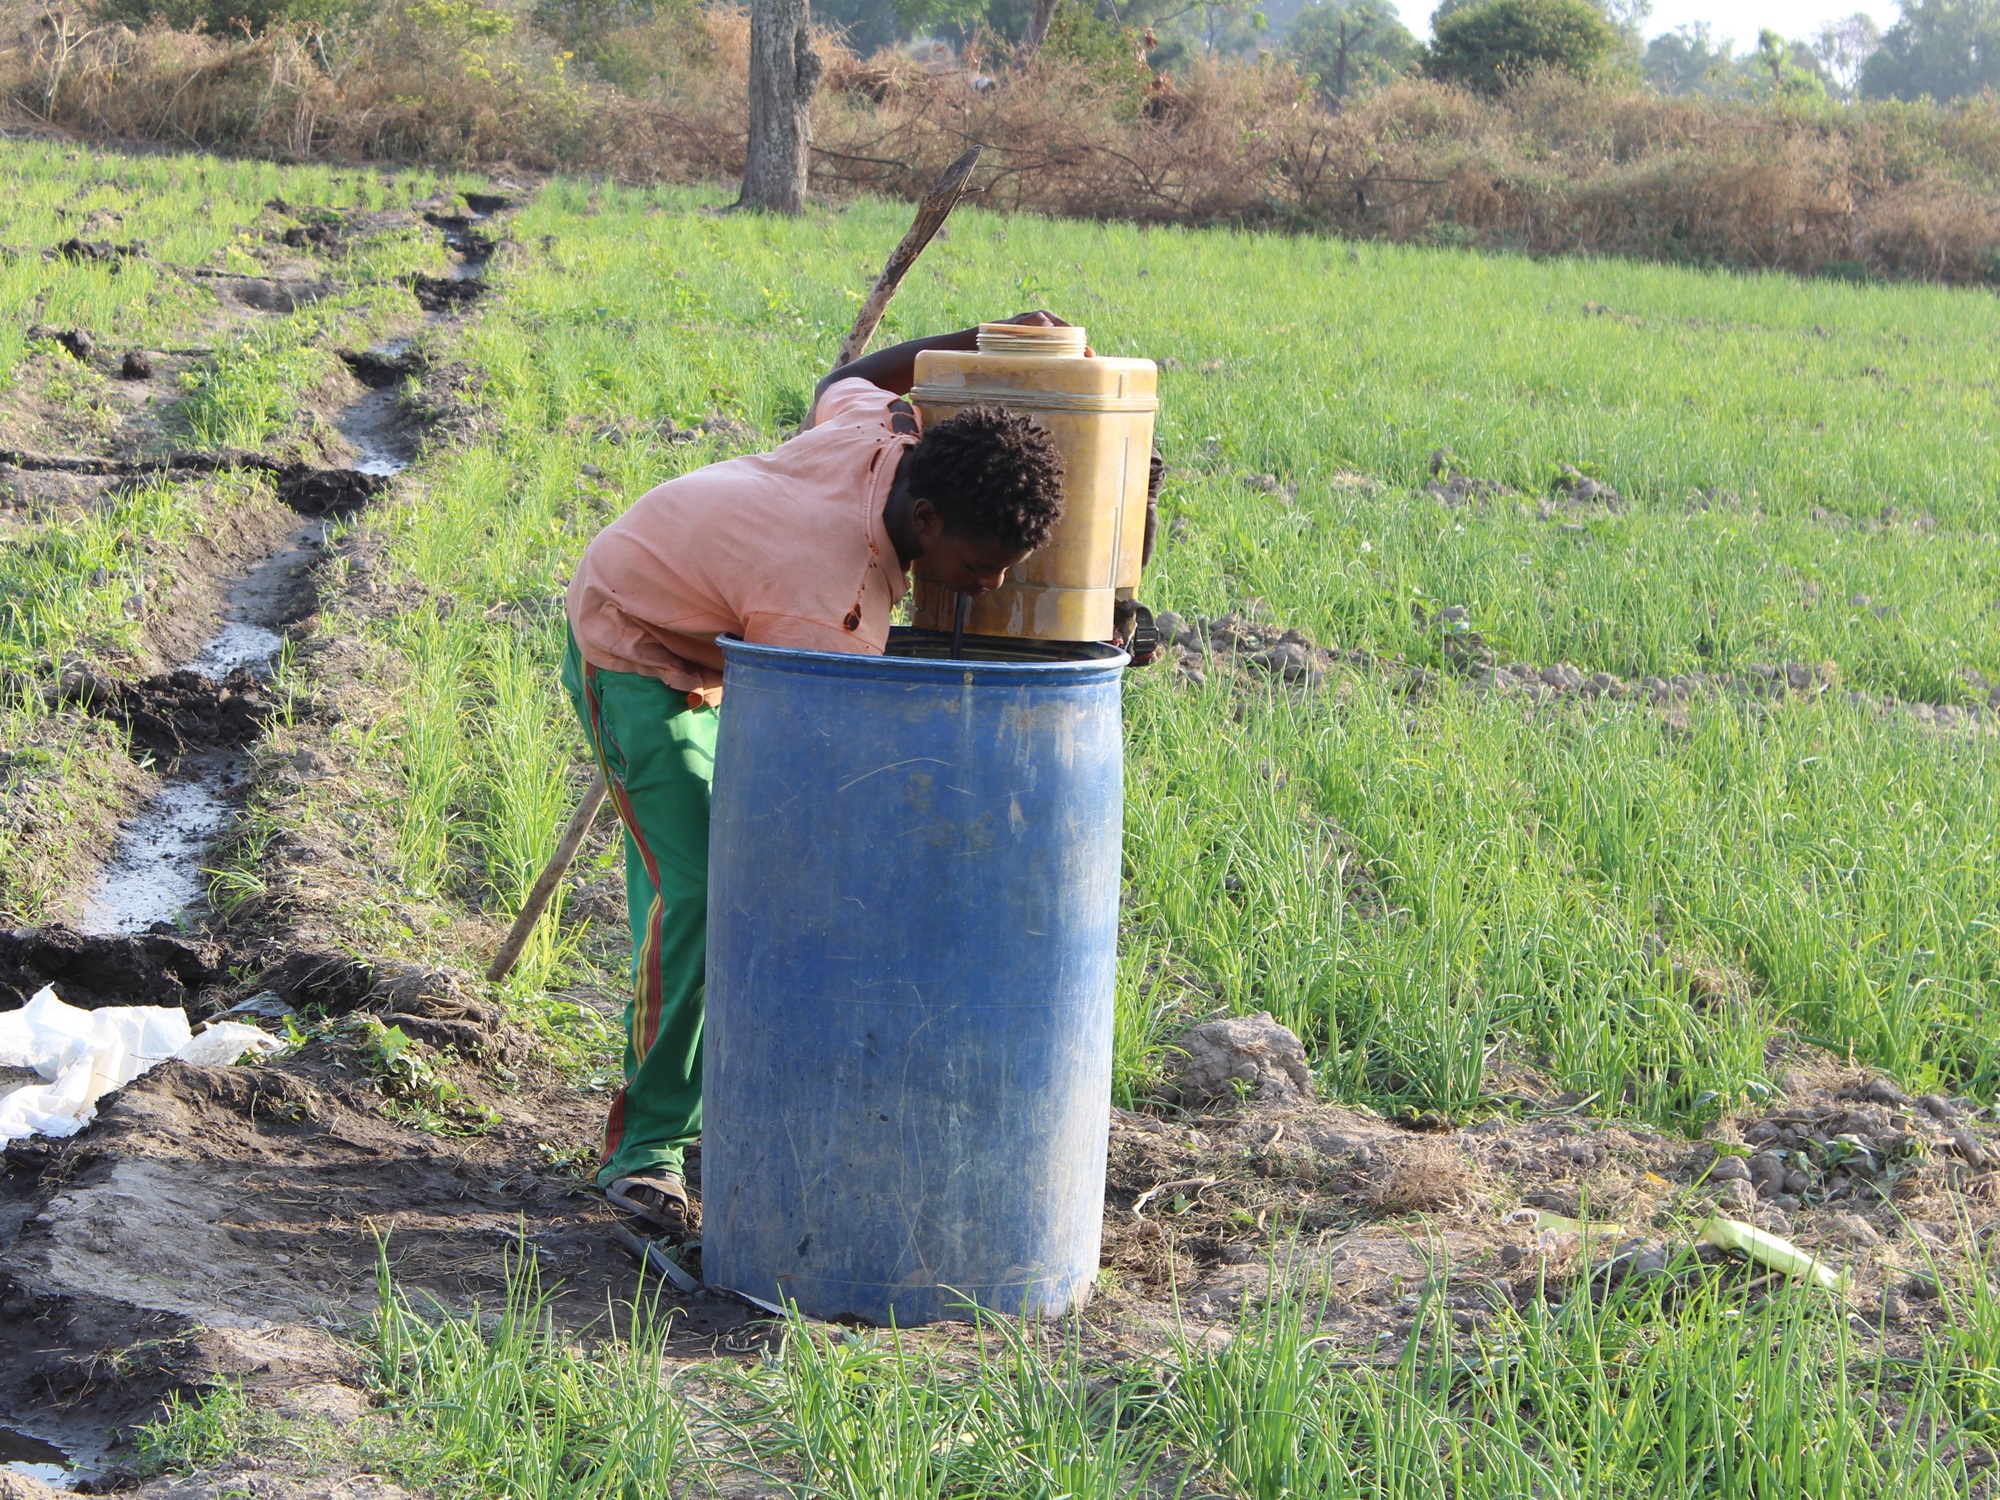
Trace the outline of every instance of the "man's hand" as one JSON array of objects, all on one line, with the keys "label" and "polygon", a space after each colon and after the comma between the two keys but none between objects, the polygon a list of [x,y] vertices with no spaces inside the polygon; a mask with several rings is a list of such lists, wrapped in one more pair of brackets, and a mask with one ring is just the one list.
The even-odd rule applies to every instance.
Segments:
[{"label": "man's hand", "polygon": [[[814,395],[815,409],[819,397],[833,381],[848,378],[862,378],[896,395],[907,395],[914,381],[914,361],[917,353],[927,349],[970,351],[976,348],[978,330],[974,327],[939,336],[911,340],[860,358],[831,372],[819,382]],[[1045,310],[1035,310],[1002,320],[1006,324],[1045,327],[1068,327],[1075,326]],[[801,431],[814,425],[810,408]]]},{"label": "man's hand", "polygon": [[[1000,320],[1003,324],[1043,327],[1069,327],[1076,326],[1046,310],[1038,310],[1017,315],[1011,318]],[[1084,350],[1085,357],[1094,356],[1094,351],[1087,344]]]}]

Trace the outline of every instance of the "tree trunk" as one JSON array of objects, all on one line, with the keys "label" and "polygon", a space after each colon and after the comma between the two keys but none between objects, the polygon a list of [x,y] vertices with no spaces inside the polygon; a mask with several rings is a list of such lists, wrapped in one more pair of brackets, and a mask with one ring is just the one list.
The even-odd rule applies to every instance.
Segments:
[{"label": "tree trunk", "polygon": [[807,185],[811,136],[810,103],[820,78],[821,64],[810,42],[807,0],[753,0],[751,11],[748,148],[738,208],[758,208],[792,215],[802,210]]},{"label": "tree trunk", "polygon": [[1023,38],[1022,49],[1025,54],[1030,54],[1038,50],[1044,40],[1057,8],[1058,0],[1035,0],[1028,27]]}]

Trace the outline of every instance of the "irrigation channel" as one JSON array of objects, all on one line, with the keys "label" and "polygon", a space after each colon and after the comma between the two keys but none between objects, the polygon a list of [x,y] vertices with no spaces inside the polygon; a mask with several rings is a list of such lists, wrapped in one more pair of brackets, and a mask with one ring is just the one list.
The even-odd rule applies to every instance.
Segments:
[{"label": "irrigation channel", "polygon": [[[244,802],[250,749],[263,730],[257,705],[286,648],[285,630],[313,609],[312,575],[327,555],[333,524],[355,513],[416,458],[419,436],[403,407],[402,385],[418,368],[413,338],[397,338],[340,356],[366,391],[333,415],[333,423],[357,455],[351,469],[307,469],[252,462],[271,471],[279,496],[300,515],[273,550],[224,583],[222,622],[186,662],[118,700],[133,730],[133,754],[153,753],[166,772],[161,789],[121,825],[112,854],[77,907],[71,930],[87,939],[182,931],[205,917],[203,864]],[[426,217],[443,232],[452,263],[447,277],[419,279],[415,289],[429,327],[460,311],[484,291],[483,274],[495,244],[471,227],[507,207],[506,198],[478,197],[471,215]],[[90,1423],[65,1422],[60,1430],[33,1432],[0,1424],[0,1475],[13,1471],[54,1486],[86,1481],[103,1465],[102,1432]]]},{"label": "irrigation channel", "polygon": [[[284,627],[296,620],[304,601],[301,584],[326,554],[330,523],[352,512],[415,458],[417,440],[400,406],[400,385],[411,370],[412,339],[402,337],[342,357],[367,391],[334,415],[334,425],[359,456],[350,471],[320,471],[279,489],[295,504],[325,495],[335,498],[286,534],[277,549],[228,585],[222,625],[181,670],[216,686],[269,681],[285,648]],[[227,745],[198,748],[176,758],[161,790],[121,827],[113,854],[81,907],[74,927],[87,936],[146,932],[199,913],[203,904],[203,863],[240,803],[248,747]],[[435,324],[479,294],[492,245],[468,230],[485,212],[458,218],[434,218],[454,259],[448,276],[419,286],[427,324]]]}]

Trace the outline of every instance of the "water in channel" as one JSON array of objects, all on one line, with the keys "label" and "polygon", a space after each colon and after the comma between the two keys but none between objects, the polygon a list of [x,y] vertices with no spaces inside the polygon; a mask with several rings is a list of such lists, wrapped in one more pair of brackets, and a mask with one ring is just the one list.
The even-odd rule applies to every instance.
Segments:
[{"label": "water in channel", "polygon": [[28,1434],[0,1426],[0,1469],[16,1471],[49,1486],[67,1486],[75,1477],[73,1461],[61,1449]]},{"label": "water in channel", "polygon": [[[239,752],[216,752],[186,757],[149,803],[123,825],[115,850],[77,916],[76,930],[92,935],[146,932],[159,924],[175,925],[202,903],[206,883],[203,863],[233,812],[244,759]],[[188,664],[188,669],[218,684],[241,668],[264,680],[272,676],[286,641],[277,630],[296,574],[325,550],[326,521],[309,519],[293,530],[279,549],[232,585],[221,627]],[[407,468],[414,456],[414,442],[401,419],[396,389],[371,389],[336,415],[334,423],[357,451],[356,471],[366,475],[391,476]],[[407,351],[408,341],[398,339],[370,351],[394,358]]]}]

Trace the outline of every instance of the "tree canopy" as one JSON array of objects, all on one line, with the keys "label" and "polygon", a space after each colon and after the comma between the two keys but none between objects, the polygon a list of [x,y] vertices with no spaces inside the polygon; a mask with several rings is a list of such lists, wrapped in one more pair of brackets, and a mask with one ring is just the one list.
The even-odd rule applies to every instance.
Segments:
[{"label": "tree canopy", "polygon": [[1322,97],[1330,101],[1346,97],[1359,86],[1384,82],[1404,71],[1421,53],[1420,45],[1386,0],[1328,0],[1304,7],[1290,23],[1282,48],[1302,72],[1313,78]]},{"label": "tree canopy", "polygon": [[1900,19],[1884,35],[1861,69],[1861,91],[1867,96],[1913,100],[1926,95],[1945,101],[2000,87],[2000,0],[1900,0]]},{"label": "tree canopy", "polygon": [[1618,47],[1620,38],[1601,8],[1590,0],[1479,0],[1434,16],[1433,39],[1424,64],[1433,77],[1496,93],[1514,79],[1538,68],[1556,68],[1582,77],[1594,73]]}]

